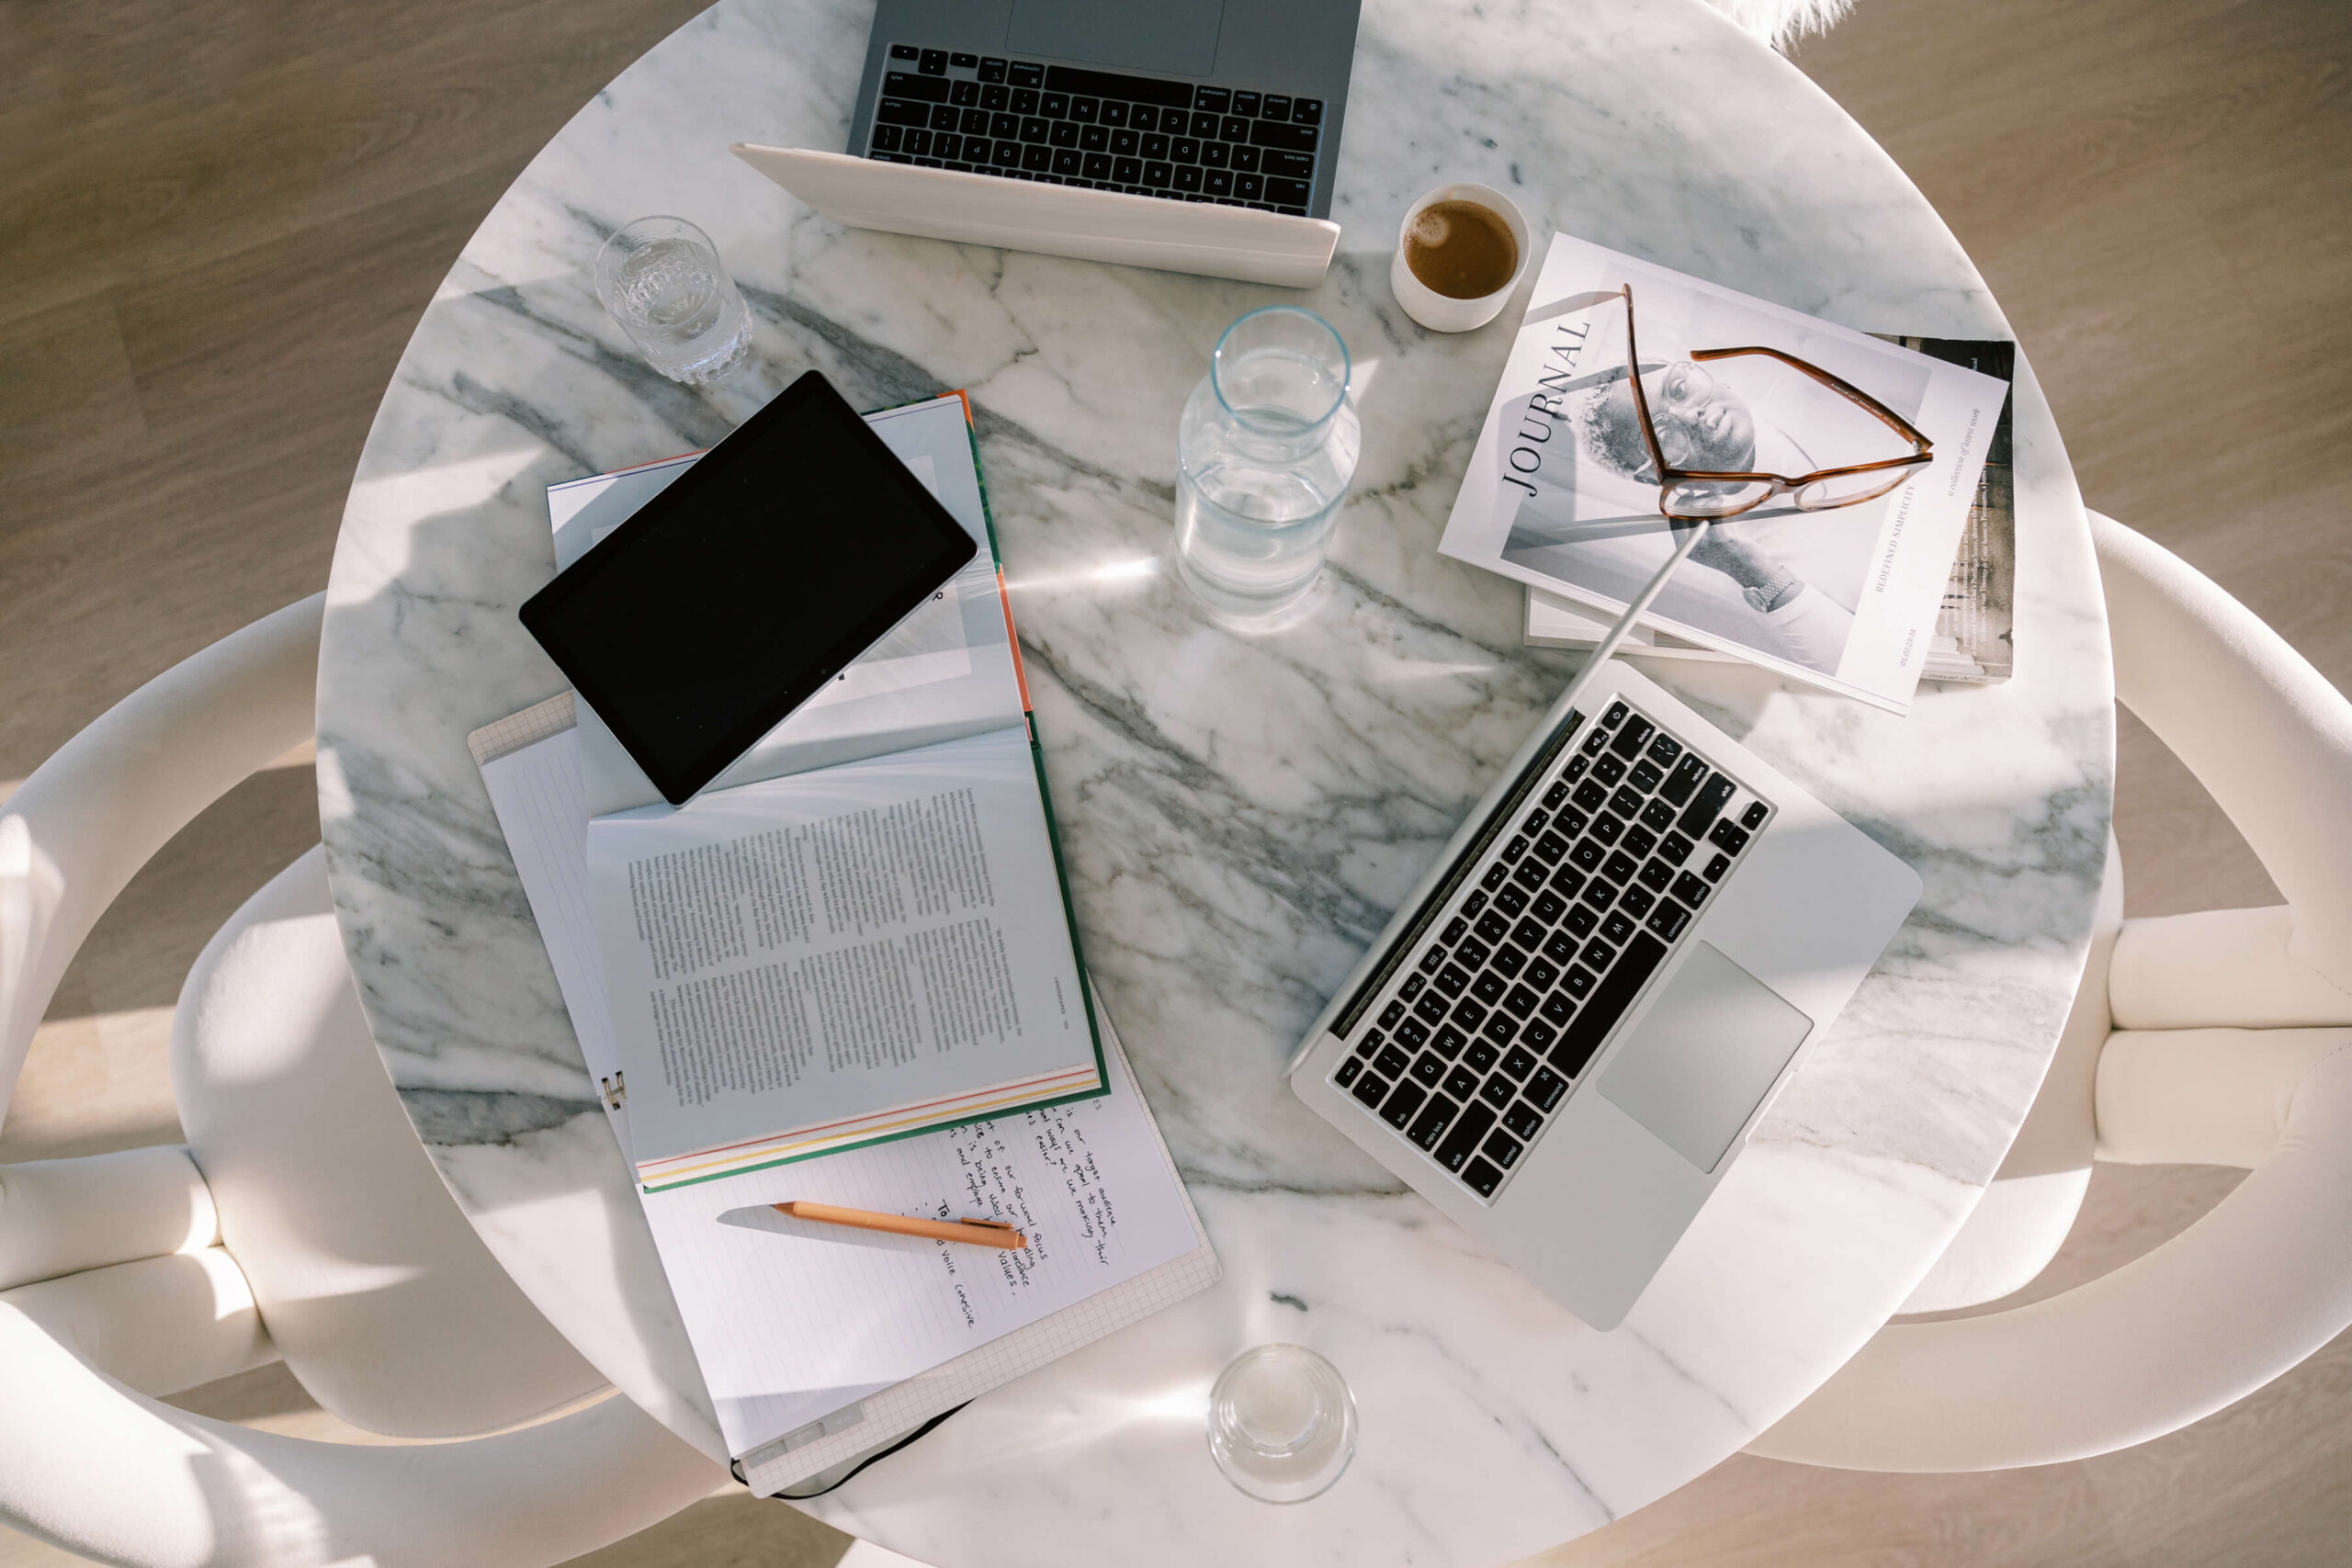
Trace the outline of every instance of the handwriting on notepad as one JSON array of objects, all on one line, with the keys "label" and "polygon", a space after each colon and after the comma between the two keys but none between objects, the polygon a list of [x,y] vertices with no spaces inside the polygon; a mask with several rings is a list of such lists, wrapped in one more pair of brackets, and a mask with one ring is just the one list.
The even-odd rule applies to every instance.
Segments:
[{"label": "handwriting on notepad", "polygon": [[1089,1102],[968,1124],[950,1134],[960,1185],[956,1194],[941,1201],[934,1212],[943,1219],[972,1214],[1013,1224],[1028,1237],[1027,1248],[981,1257],[942,1246],[939,1257],[968,1320],[973,1312],[961,1278],[967,1269],[993,1268],[1007,1287],[1016,1292],[1029,1290],[1039,1272],[1057,1260],[1065,1249],[1105,1270],[1116,1265],[1111,1252],[1119,1215],[1100,1162],[1087,1137],[1087,1124],[1099,1117],[1100,1105]]}]

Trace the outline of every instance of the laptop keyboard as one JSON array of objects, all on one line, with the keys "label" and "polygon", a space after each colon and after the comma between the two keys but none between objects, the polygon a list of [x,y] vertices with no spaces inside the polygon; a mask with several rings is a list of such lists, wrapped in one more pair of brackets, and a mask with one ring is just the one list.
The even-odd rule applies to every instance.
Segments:
[{"label": "laptop keyboard", "polygon": [[1322,99],[1124,74],[893,43],[865,154],[878,160],[1194,202],[1210,202],[1306,216],[1325,113]]},{"label": "laptop keyboard", "polygon": [[1387,967],[1352,1003],[1339,1031],[1354,1044],[1330,1080],[1479,1199],[1495,1199],[1649,979],[1676,950],[1773,809],[1721,771],[1690,743],[1620,700],[1578,738],[1581,716],[1572,712],[1436,895]]}]

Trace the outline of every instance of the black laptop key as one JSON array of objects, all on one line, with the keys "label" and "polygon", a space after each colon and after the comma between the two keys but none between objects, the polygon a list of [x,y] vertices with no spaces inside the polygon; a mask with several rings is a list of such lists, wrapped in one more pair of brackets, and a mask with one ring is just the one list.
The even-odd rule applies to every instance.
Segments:
[{"label": "black laptop key", "polygon": [[1527,1021],[1521,1033],[1520,1043],[1532,1052],[1540,1054],[1547,1050],[1556,1037],[1556,1028],[1539,1017]]},{"label": "black laptop key", "polygon": [[1621,842],[1621,848],[1638,860],[1647,855],[1657,841],[1656,834],[1640,825],[1628,826]]},{"label": "black laptop key", "polygon": [[1607,916],[1601,922],[1600,933],[1611,944],[1622,946],[1634,933],[1636,920],[1623,909]]},{"label": "black laptop key", "polygon": [[1525,1095],[1537,1108],[1547,1113],[1557,1106],[1566,1089],[1567,1081],[1548,1066],[1540,1067],[1526,1088]]},{"label": "black laptop key", "polygon": [[1641,812],[1639,819],[1644,826],[1654,831],[1662,833],[1672,828],[1676,819],[1676,812],[1673,806],[1662,798],[1649,800]]},{"label": "black laptop key", "polygon": [[1604,714],[1600,723],[1605,728],[1614,729],[1630,715],[1631,710],[1623,701],[1613,702],[1610,708]]},{"label": "black laptop key", "polygon": [[1501,1070],[1515,1083],[1523,1082],[1538,1064],[1538,1058],[1522,1044],[1515,1044],[1507,1051],[1503,1058]]},{"label": "black laptop key", "polygon": [[1232,95],[1227,88],[1203,86],[1196,89],[1193,103],[1194,107],[1221,115],[1228,111],[1232,106]]},{"label": "black laptop key", "polygon": [[1606,859],[1608,852],[1604,845],[1591,839],[1579,840],[1571,852],[1570,863],[1587,872],[1598,870]]},{"label": "black laptop key", "polygon": [[1597,984],[1597,977],[1593,973],[1579,964],[1568,969],[1562,982],[1562,988],[1569,996],[1581,998],[1589,995]]},{"label": "black laptop key", "polygon": [[1200,142],[1194,138],[1181,135],[1171,139],[1170,156],[1172,161],[1181,165],[1190,164],[1197,164],[1200,161]]},{"label": "black laptop key", "polygon": [[1571,798],[1577,807],[1589,813],[1600,811],[1608,803],[1608,790],[1595,780],[1587,779],[1577,785]]},{"label": "black laptop key", "polygon": [[1308,98],[1297,98],[1292,104],[1291,118],[1294,123],[1320,125],[1323,116],[1323,100]]},{"label": "black laptop key", "polygon": [[1483,1038],[1470,1040],[1461,1057],[1463,1064],[1474,1072],[1483,1075],[1491,1069],[1499,1057],[1499,1049]]},{"label": "black laptop key", "polygon": [[1445,1073],[1447,1063],[1433,1053],[1425,1052],[1413,1062],[1411,1072],[1414,1078],[1426,1086],[1436,1086]]},{"label": "black laptop key", "polygon": [[[1596,728],[1588,734],[1579,745],[1579,751],[1582,757],[1588,759],[1600,754],[1605,748],[1610,738],[1605,729]],[[1568,772],[1568,776],[1574,776],[1577,770],[1573,762]]]},{"label": "black laptop key", "polygon": [[1376,1110],[1386,1095],[1390,1086],[1387,1080],[1372,1072],[1366,1072],[1351,1086],[1351,1092],[1368,1108]]},{"label": "black laptop key", "polygon": [[1614,844],[1623,832],[1625,825],[1622,819],[1604,811],[1595,817],[1589,830],[1591,837],[1599,840],[1605,845]]},{"label": "black laptop key", "polygon": [[1638,756],[1643,747],[1655,732],[1655,726],[1645,718],[1634,714],[1629,716],[1619,730],[1610,748],[1615,754],[1629,761]]},{"label": "black laptop key", "polygon": [[944,77],[949,62],[948,51],[943,50],[926,49],[920,51],[918,69],[923,75]]},{"label": "black laptop key", "polygon": [[1407,1126],[1413,1114],[1427,1099],[1426,1089],[1416,1084],[1408,1082],[1397,1084],[1379,1109],[1381,1119],[1400,1131]]},{"label": "black laptop key", "polygon": [[1048,173],[1051,169],[1055,150],[1039,142],[1038,144],[1023,144],[1021,165],[1025,170],[1032,173]]},{"label": "black laptop key", "polygon": [[1524,977],[1526,983],[1540,992],[1548,991],[1558,980],[1560,972],[1552,961],[1540,957],[1533,960],[1529,965]]},{"label": "black laptop key", "polygon": [[[959,130],[967,138],[992,134],[991,128],[992,117],[982,108],[965,108],[959,112]],[[984,157],[986,150],[976,143],[967,147],[967,152],[975,157]]]},{"label": "black laptop key", "polygon": [[914,45],[893,43],[888,50],[891,60],[911,62],[919,60],[921,52]]},{"label": "black laptop key", "polygon": [[1053,169],[1056,174],[1065,177],[1078,175],[1081,173],[1082,155],[1074,149],[1057,150],[1053,155]]},{"label": "black laptop key", "polygon": [[[1046,85],[1045,67],[1034,62],[1013,62],[1009,65],[1008,81],[1015,87],[1036,88]],[[1065,85],[1057,82],[1056,86],[1060,87]]]},{"label": "black laptop key", "polygon": [[[1653,859],[1645,863],[1638,874],[1640,883],[1654,893],[1665,893],[1674,881],[1675,874],[1673,868],[1661,860]],[[1424,968],[1429,964],[1425,958]]]},{"label": "black laptop key", "polygon": [[1441,1026],[1437,1029],[1431,1047],[1450,1058],[1459,1055],[1467,1039],[1466,1035],[1450,1023]]},{"label": "black laptop key", "polygon": [[1675,878],[1671,890],[1675,897],[1693,908],[1702,904],[1711,889],[1710,885],[1685,870]]},{"label": "black laptop key", "polygon": [[1354,1049],[1354,1055],[1370,1060],[1380,1046],[1385,1043],[1385,1036],[1376,1029],[1366,1032]]},{"label": "black laptop key", "polygon": [[1610,855],[1600,869],[1600,874],[1622,886],[1631,881],[1636,871],[1638,863],[1622,849]]},{"label": "black laptop key", "polygon": [[1441,1095],[1432,1095],[1411,1123],[1407,1135],[1411,1142],[1425,1151],[1433,1149],[1453,1122],[1459,1107]]},{"label": "black laptop key", "polygon": [[1627,773],[1631,786],[1644,794],[1654,792],[1663,782],[1665,774],[1653,763],[1645,759],[1634,761]]},{"label": "black laptop key", "polygon": [[1741,826],[1751,832],[1760,828],[1769,817],[1769,808],[1761,800],[1751,803],[1744,811],[1740,819]]},{"label": "black laptop key", "polygon": [[1490,969],[1478,976],[1470,987],[1471,993],[1480,1001],[1492,1006],[1508,989],[1509,983],[1507,978]]},{"label": "black laptop key", "polygon": [[1575,1008],[1565,992],[1555,992],[1545,998],[1542,1010],[1542,1017],[1555,1026],[1565,1026],[1573,1014]]},{"label": "black laptop key", "polygon": [[1560,893],[1548,889],[1537,894],[1533,906],[1533,916],[1546,926],[1555,924],[1567,908],[1566,899]]},{"label": "black laptop key", "polygon": [[1573,898],[1587,880],[1588,873],[1572,863],[1562,866],[1554,874],[1548,886],[1563,898]]},{"label": "black laptop key", "polygon": [[1196,94],[1195,111],[1191,115],[1186,130],[1191,137],[1198,140],[1215,141],[1217,138],[1220,121],[1217,114],[1198,107],[1199,99]]},{"label": "black laptop key", "polygon": [[1004,83],[1007,77],[1008,62],[1005,59],[993,57],[983,57],[978,63],[978,78],[984,83]]},{"label": "black laptop key", "polygon": [[1581,964],[1598,973],[1605,971],[1616,957],[1616,948],[1596,936],[1588,942],[1580,955]]},{"label": "black laptop key", "polygon": [[1482,1154],[1506,1171],[1512,1167],[1524,1145],[1505,1131],[1498,1130],[1491,1134],[1482,1145]]},{"label": "black laptop key", "polygon": [[1011,93],[1010,107],[1012,112],[1023,117],[1038,117],[1041,96],[1036,89],[1015,86]]},{"label": "black laptop key", "polygon": [[1409,1054],[1392,1041],[1383,1044],[1373,1059],[1373,1066],[1383,1075],[1393,1079],[1402,1077],[1409,1066],[1411,1058]]},{"label": "black laptop key", "polygon": [[1393,1029],[1396,1022],[1406,1015],[1405,1006],[1402,1002],[1392,999],[1382,1012],[1378,1021],[1380,1028],[1384,1030]]},{"label": "black laptop key", "polygon": [[1460,1172],[1487,1132],[1495,1125],[1497,1118],[1493,1109],[1475,1101],[1464,1106],[1455,1122],[1453,1130],[1441,1143],[1436,1152],[1436,1160],[1449,1171]]},{"label": "black laptop key", "polygon": [[1498,1072],[1487,1079],[1479,1091],[1479,1098],[1498,1111],[1508,1107],[1515,1098],[1516,1087],[1514,1082]]},{"label": "black laptop key", "polygon": [[1499,947],[1495,953],[1491,964],[1492,971],[1500,975],[1507,980],[1516,978],[1526,964],[1526,955],[1519,949],[1507,942]]},{"label": "black laptop key", "polygon": [[1057,149],[1077,150],[1084,128],[1067,120],[1050,122],[1050,132],[1046,139]]},{"label": "black laptop key", "polygon": [[1498,863],[1489,866],[1480,880],[1482,887],[1488,891],[1499,887],[1509,876],[1509,867],[1505,863]]},{"label": "black laptop key", "polygon": [[1532,893],[1543,887],[1551,869],[1543,862],[1532,858],[1521,863],[1512,873],[1512,879]]},{"label": "black laptop key", "polygon": [[1468,986],[1470,977],[1457,964],[1446,964],[1436,974],[1433,983],[1437,989],[1451,997],[1459,997]]},{"label": "black laptop key", "polygon": [[1261,150],[1248,145],[1237,145],[1232,148],[1229,154],[1231,166],[1239,173],[1260,175],[1260,178],[1243,183],[1245,189],[1256,199],[1263,196],[1264,186]]},{"label": "black laptop key", "polygon": [[1571,934],[1575,942],[1589,936],[1598,924],[1599,914],[1589,906],[1580,902],[1572,908],[1562,923],[1562,931]]},{"label": "black laptop key", "polygon": [[1418,1049],[1430,1040],[1429,1028],[1420,1019],[1408,1018],[1399,1022],[1396,1030],[1396,1038],[1408,1049]]},{"label": "black laptop key", "polygon": [[1636,934],[1615,967],[1608,973],[1568,1026],[1548,1057],[1553,1065],[1571,1078],[1580,1072],[1630,1006],[1668,950],[1664,943],[1646,934]]},{"label": "black laptop key", "polygon": [[1457,939],[1456,954],[1457,960],[1464,969],[1473,971],[1485,964],[1491,952],[1489,947],[1474,938],[1464,940]]},{"label": "black laptop key", "polygon": [[1231,96],[1229,106],[1230,111],[1238,116],[1255,117],[1261,110],[1261,95],[1254,91],[1234,91]]},{"label": "black laptop key", "polygon": [[1649,911],[1657,896],[1645,886],[1635,884],[1625,887],[1621,894],[1618,907],[1622,913],[1638,920]]},{"label": "black laptop key", "polygon": [[1481,1197],[1491,1197],[1500,1185],[1503,1173],[1485,1157],[1473,1157],[1462,1173],[1463,1181]]},{"label": "black laptop key", "polygon": [[1613,902],[1617,892],[1615,885],[1595,875],[1587,885],[1579,897],[1579,904],[1597,910],[1605,909]]},{"label": "black laptop key", "polygon": [[1521,1101],[1510,1108],[1502,1118],[1503,1125],[1514,1136],[1523,1141],[1532,1139],[1543,1126],[1543,1114],[1532,1106]]},{"label": "black laptop key", "polygon": [[1019,141],[1021,125],[1019,117],[1008,111],[1000,111],[989,116],[989,134],[999,141]]},{"label": "black laptop key", "polygon": [[1270,175],[1266,180],[1266,194],[1269,201],[1280,205],[1293,205],[1306,202],[1309,196],[1309,184],[1305,178],[1279,177]]},{"label": "black laptop key", "polygon": [[921,102],[885,98],[876,108],[876,120],[879,125],[908,127],[928,127],[930,117],[929,106]]},{"label": "black laptop key", "polygon": [[[1527,908],[1530,897],[1525,886],[1504,886],[1498,881],[1494,890],[1494,907],[1507,916],[1515,917]],[[1540,868],[1533,886],[1540,886],[1542,879]],[[1524,884],[1524,878],[1517,879]]]},{"label": "black laptop key", "polygon": [[1671,897],[1660,900],[1657,908],[1645,923],[1645,928],[1661,940],[1669,942],[1675,940],[1688,924],[1691,917],[1690,911]]},{"label": "black laptop key", "polygon": [[1643,796],[1632,788],[1630,784],[1618,786],[1611,797],[1610,809],[1623,818],[1634,818],[1638,817],[1645,804]]},{"label": "black laptop key", "polygon": [[1721,773],[1712,774],[1699,789],[1679,819],[1677,826],[1679,831],[1695,839],[1706,834],[1736,791],[1736,785]]},{"label": "black laptop key", "polygon": [[901,149],[904,131],[899,126],[885,123],[876,126],[871,139],[870,150],[875,152],[894,152]]},{"label": "black laptop key", "polygon": [[1577,934],[1564,928],[1551,934],[1544,945],[1543,952],[1546,958],[1556,964],[1564,964],[1572,960],[1578,943]]},{"label": "black laptop key", "polygon": [[1702,874],[1711,883],[1719,882],[1732,863],[1729,855],[1718,852],[1714,854]]},{"label": "black laptop key", "polygon": [[1440,935],[1439,941],[1449,947],[1460,942],[1468,931],[1466,922],[1457,916],[1450,920]]},{"label": "black laptop key", "polygon": [[1708,835],[1708,840],[1728,854],[1736,855],[1743,850],[1750,837],[1749,832],[1726,818],[1717,822]]},{"label": "black laptop key", "polygon": [[1050,119],[1062,119],[1069,118],[1069,98],[1068,94],[1048,91],[1043,94],[1039,100],[1038,113]]},{"label": "black laptop key", "polygon": [[1479,1077],[1464,1067],[1457,1065],[1450,1068],[1442,1086],[1444,1092],[1457,1100],[1465,1100],[1475,1094],[1479,1085]]},{"label": "black laptop key", "polygon": [[1569,841],[1554,831],[1545,831],[1536,840],[1533,847],[1536,854],[1547,864],[1556,864],[1569,849]]},{"label": "black laptop key", "polygon": [[1251,127],[1248,118],[1227,115],[1218,120],[1216,133],[1220,140],[1227,142],[1249,142]]},{"label": "black laptop key", "polygon": [[1465,997],[1457,1003],[1450,1016],[1453,1022],[1466,1031],[1476,1031],[1487,1020],[1487,1008],[1473,998]]},{"label": "black laptop key", "polygon": [[1447,949],[1442,945],[1432,945],[1426,951],[1416,966],[1423,975],[1434,975],[1443,964],[1447,956]]},{"label": "black laptop key", "polygon": [[1501,1006],[1516,1019],[1524,1020],[1535,1010],[1539,998],[1537,993],[1522,983],[1512,987],[1502,998]]},{"label": "black laptop key", "polygon": [[1677,807],[1687,802],[1701,782],[1710,772],[1707,766],[1696,754],[1686,754],[1679,760],[1659,792]]},{"label": "black laptop key", "polygon": [[1293,102],[1289,96],[1279,95],[1264,95],[1260,112],[1266,118],[1281,121],[1288,120],[1291,117]]},{"label": "black laptop key", "polygon": [[1624,763],[1613,756],[1604,755],[1596,759],[1592,766],[1592,775],[1605,786],[1614,787],[1623,780],[1627,773]]},{"label": "black laptop key", "polygon": [[1343,1061],[1335,1073],[1333,1080],[1338,1087],[1347,1089],[1362,1072],[1363,1065],[1358,1059],[1351,1057]]},{"label": "black laptop key", "polygon": [[1695,847],[1690,840],[1678,833],[1668,832],[1664,836],[1657,849],[1659,857],[1676,866],[1680,866],[1686,862]]},{"label": "black laptop key", "polygon": [[1204,171],[1203,185],[1204,194],[1216,197],[1229,197],[1232,193],[1233,176],[1229,170],[1213,167]]},{"label": "black laptop key", "polygon": [[[1022,114],[1017,109],[1019,130],[1018,133],[1021,140],[1026,142],[1043,142],[1048,141],[1049,126],[1046,119],[1033,113]],[[1075,128],[1071,127],[1070,130],[1073,141],[1075,138]]]},{"label": "black laptop key", "polygon": [[1450,1006],[1449,998],[1434,990],[1419,998],[1414,1008],[1415,1015],[1433,1025],[1443,1021]]},{"label": "black laptop key", "polygon": [[1490,909],[1479,917],[1475,930],[1478,937],[1490,943],[1502,941],[1510,933],[1510,922],[1499,912]]}]

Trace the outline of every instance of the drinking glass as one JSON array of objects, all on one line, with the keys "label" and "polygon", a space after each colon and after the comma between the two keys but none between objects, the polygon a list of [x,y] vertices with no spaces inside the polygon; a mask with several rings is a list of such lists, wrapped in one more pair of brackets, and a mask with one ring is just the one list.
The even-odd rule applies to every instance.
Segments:
[{"label": "drinking glass", "polygon": [[1360,452],[1361,427],[1348,391],[1351,360],[1339,333],[1315,312],[1291,305],[1249,311],[1226,329],[1212,356],[1209,373],[1190,396],[1180,424],[1175,547],[1179,573],[1196,596],[1214,610],[1245,619],[1271,615],[1302,600],[1320,572]]},{"label": "drinking glass", "polygon": [[694,223],[674,216],[652,216],[637,220],[613,233],[601,249],[594,264],[598,299],[658,372],[686,384],[707,384],[732,373],[748,356],[752,327],[747,306],[709,237]]},{"label": "drinking glass", "polygon": [[1302,1346],[1278,1343],[1256,1347],[1234,1359],[1217,1379],[1210,1394],[1208,1441],[1214,1461],[1235,1487],[1260,1500],[1281,1503],[1303,1501],[1321,1494],[1337,1481],[1353,1456],[1356,1439],[1356,1410],[1345,1380],[1327,1359]]}]

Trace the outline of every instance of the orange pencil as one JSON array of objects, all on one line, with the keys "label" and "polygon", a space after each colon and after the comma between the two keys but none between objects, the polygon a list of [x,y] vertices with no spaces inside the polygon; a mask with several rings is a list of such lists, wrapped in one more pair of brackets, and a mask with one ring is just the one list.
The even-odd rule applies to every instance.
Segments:
[{"label": "orange pencil", "polygon": [[771,1205],[777,1211],[799,1219],[881,1232],[1012,1249],[1026,1247],[1025,1235],[1006,1223],[976,1219],[942,1222],[808,1201],[785,1201]]}]

